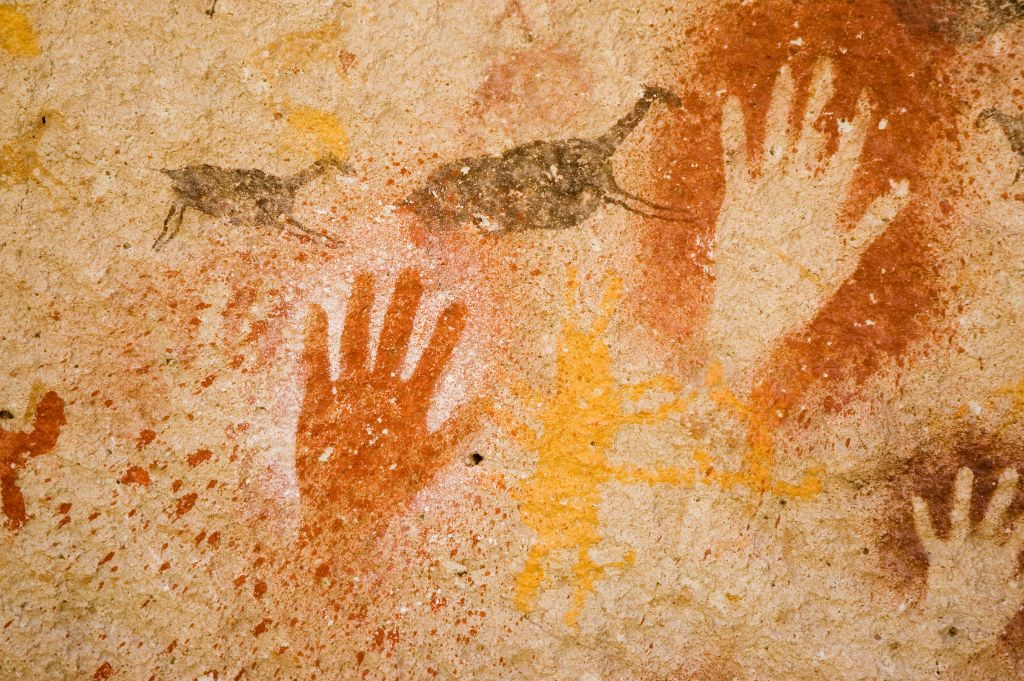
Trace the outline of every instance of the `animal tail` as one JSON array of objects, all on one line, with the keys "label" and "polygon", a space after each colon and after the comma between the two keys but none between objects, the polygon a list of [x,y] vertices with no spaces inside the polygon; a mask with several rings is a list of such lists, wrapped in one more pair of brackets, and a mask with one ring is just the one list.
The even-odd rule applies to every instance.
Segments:
[{"label": "animal tail", "polygon": [[992,107],[983,111],[976,119],[976,126],[980,127],[985,122],[991,119],[996,119],[997,123],[1001,123],[1001,118],[1004,116],[996,108]]},{"label": "animal tail", "polygon": [[603,135],[598,138],[598,143],[608,150],[609,155],[615,151],[644,118],[654,101],[662,101],[674,107],[681,107],[681,100],[676,94],[667,89],[655,86],[645,86],[643,95],[637,101],[631,110],[621,118]]}]

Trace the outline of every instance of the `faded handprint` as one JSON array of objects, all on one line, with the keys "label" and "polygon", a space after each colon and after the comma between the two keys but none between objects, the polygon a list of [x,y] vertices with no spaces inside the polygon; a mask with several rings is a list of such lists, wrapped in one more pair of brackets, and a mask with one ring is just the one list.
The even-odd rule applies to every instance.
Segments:
[{"label": "faded handprint", "polygon": [[993,643],[1024,603],[1024,587],[1017,578],[1019,556],[1024,544],[1024,517],[1010,527],[1005,526],[1004,517],[1017,492],[1018,474],[1015,469],[1006,469],[1000,477],[982,520],[972,529],[970,515],[974,473],[966,467],[959,471],[954,487],[949,536],[941,540],[934,529],[926,502],[918,496],[913,498],[914,525],[928,558],[927,594],[921,608],[927,638],[937,642],[939,647],[958,651],[963,654]]},{"label": "faded handprint", "polygon": [[461,408],[436,431],[428,431],[427,414],[437,385],[462,334],[467,310],[462,303],[450,303],[437,319],[435,331],[408,379],[401,377],[423,288],[417,273],[405,270],[399,277],[383,323],[375,361],[370,365],[370,313],[374,298],[374,279],[366,274],[357,277],[349,301],[340,344],[340,374],[336,381],[331,376],[328,348],[328,326],[326,312],[317,305],[312,306],[302,361],[305,371],[305,392],[296,433],[296,472],[300,494],[304,531],[310,536],[375,535],[384,529],[389,518],[403,509],[449,460],[447,453],[478,427],[480,408],[475,402]]},{"label": "faded handprint", "polygon": [[824,156],[828,135],[815,125],[833,94],[833,69],[830,61],[822,58],[815,67],[799,132],[791,129],[794,104],[794,82],[788,66],[782,67],[774,87],[767,116],[763,155],[759,169],[748,164],[744,115],[738,97],[729,97],[724,106],[722,125],[726,192],[717,222],[714,254],[717,281],[707,339],[723,364],[728,382],[745,394],[755,364],[784,336],[804,325],[854,271],[861,255],[909,200],[907,182],[895,183],[890,192],[873,200],[853,230],[843,230],[840,219],[853,181],[872,116],[867,95],[861,94],[853,121],[838,123],[838,149],[829,157]]}]

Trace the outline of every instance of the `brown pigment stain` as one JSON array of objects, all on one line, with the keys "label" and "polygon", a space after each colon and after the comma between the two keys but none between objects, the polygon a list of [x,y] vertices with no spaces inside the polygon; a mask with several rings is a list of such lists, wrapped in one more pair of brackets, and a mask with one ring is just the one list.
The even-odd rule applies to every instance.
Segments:
[{"label": "brown pigment stain", "polygon": [[10,432],[0,428],[0,493],[2,493],[2,511],[7,518],[6,527],[16,532],[27,520],[25,500],[17,483],[17,476],[29,458],[48,453],[55,447],[61,428],[65,423],[64,401],[55,392],[51,391],[46,393],[36,405],[32,428],[29,432]]},{"label": "brown pigment stain", "polygon": [[423,288],[418,274],[408,270],[400,274],[384,322],[374,365],[369,364],[370,312],[374,298],[374,279],[366,273],[357,277],[349,300],[340,346],[341,375],[334,381],[330,372],[326,312],[316,304],[311,308],[302,360],[305,392],[296,432],[296,472],[300,493],[304,539],[329,563],[346,539],[367,544],[383,531],[392,516],[402,511],[448,462],[454,445],[478,428],[479,410],[474,404],[460,410],[433,433],[427,429],[427,415],[436,387],[462,334],[467,311],[463,303],[452,303],[440,314],[432,337],[409,379],[400,378]]},{"label": "brown pigment stain", "polygon": [[[794,116],[802,110],[813,65],[821,56],[832,59],[837,77],[834,96],[817,123],[830,133],[829,154],[836,149],[836,119],[852,119],[860,92],[866,89],[877,119],[887,118],[887,127],[870,131],[840,229],[853,225],[873,198],[889,191],[889,180],[909,179],[913,200],[864,254],[857,270],[807,326],[777,348],[762,371],[751,400],[771,438],[777,417],[805,398],[813,387],[832,391],[827,407],[835,409],[853,396],[833,388],[837,385],[858,385],[887,357],[898,357],[927,332],[926,318],[942,304],[931,237],[945,228],[927,163],[934,144],[953,135],[955,110],[942,70],[953,49],[940,35],[903,23],[889,0],[801,2],[770,0],[760,3],[722,6],[711,21],[703,22],[702,49],[689,93],[683,95],[685,115],[656,138],[653,148],[664,150],[653,177],[671,174],[672,181],[657,180],[648,191],[664,201],[688,203],[699,219],[689,225],[648,220],[644,229],[646,311],[654,325],[676,340],[696,336],[706,318],[713,282],[706,244],[712,243],[717,214],[724,195],[720,125],[724,93],[738,96],[744,104],[751,159],[759,152],[772,85],[781,65],[790,64],[798,92]],[[874,325],[853,324],[872,318]]]}]

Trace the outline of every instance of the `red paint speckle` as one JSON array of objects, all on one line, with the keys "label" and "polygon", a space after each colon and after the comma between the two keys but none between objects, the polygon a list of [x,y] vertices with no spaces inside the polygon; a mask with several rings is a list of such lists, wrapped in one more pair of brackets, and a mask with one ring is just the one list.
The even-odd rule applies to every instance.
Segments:
[{"label": "red paint speckle", "polygon": [[130,466],[121,477],[118,481],[122,484],[139,484],[147,488],[151,484],[151,480],[147,471],[139,466]]},{"label": "red paint speckle", "polygon": [[189,466],[193,468],[211,458],[212,454],[211,450],[207,449],[200,449],[188,455],[187,460]]}]

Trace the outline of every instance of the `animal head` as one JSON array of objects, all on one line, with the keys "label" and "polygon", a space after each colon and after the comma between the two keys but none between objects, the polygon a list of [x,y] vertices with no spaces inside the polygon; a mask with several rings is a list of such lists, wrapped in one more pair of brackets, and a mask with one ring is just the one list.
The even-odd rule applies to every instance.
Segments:
[{"label": "animal head", "polygon": [[673,92],[665,88],[654,86],[645,86],[643,98],[652,101],[661,101],[673,107],[677,108],[682,106],[681,99]]}]

